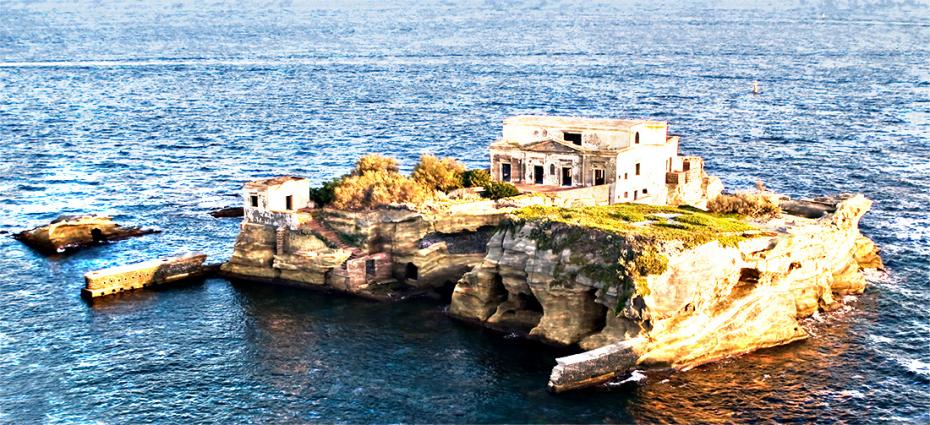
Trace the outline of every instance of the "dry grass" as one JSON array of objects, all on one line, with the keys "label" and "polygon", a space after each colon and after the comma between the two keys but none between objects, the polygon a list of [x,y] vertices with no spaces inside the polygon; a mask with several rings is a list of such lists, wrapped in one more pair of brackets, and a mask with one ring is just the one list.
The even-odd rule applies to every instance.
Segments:
[{"label": "dry grass", "polygon": [[781,208],[768,197],[760,193],[759,194],[742,192],[731,195],[727,194],[722,194],[708,203],[707,207],[709,211],[717,213],[730,214],[737,214],[750,217],[763,219],[774,217],[781,213]]}]

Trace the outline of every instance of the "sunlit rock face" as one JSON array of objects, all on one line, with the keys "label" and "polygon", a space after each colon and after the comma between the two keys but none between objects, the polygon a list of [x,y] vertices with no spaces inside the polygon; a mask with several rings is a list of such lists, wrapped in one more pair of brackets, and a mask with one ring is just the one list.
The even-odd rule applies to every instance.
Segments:
[{"label": "sunlit rock face", "polygon": [[860,293],[866,288],[861,269],[882,267],[875,245],[858,231],[859,220],[871,207],[871,201],[857,195],[836,204],[836,212],[814,219],[784,215],[763,223],[753,223],[760,229],[737,243],[724,246],[718,240],[687,248],[678,240],[665,240],[652,245],[668,261],[662,272],[630,277],[626,265],[647,254],[634,238],[566,225],[546,225],[532,221],[503,227],[490,239],[486,259],[460,280],[454,291],[450,311],[454,316],[496,327],[511,327],[548,342],[566,345],[576,344],[587,350],[625,342],[624,350],[635,353],[629,365],[614,365],[617,369],[638,364],[686,368],[727,356],[783,344],[809,337],[798,320],[821,310],[835,309],[841,294]]}]

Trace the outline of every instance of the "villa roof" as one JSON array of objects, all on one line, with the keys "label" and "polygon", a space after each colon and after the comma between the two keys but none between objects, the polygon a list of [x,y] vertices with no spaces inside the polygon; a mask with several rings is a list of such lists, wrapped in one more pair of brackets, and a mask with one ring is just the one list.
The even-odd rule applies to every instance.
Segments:
[{"label": "villa roof", "polygon": [[556,116],[543,116],[524,115],[505,118],[504,124],[547,126],[556,127],[560,127],[566,129],[591,130],[625,130],[637,125],[658,126],[667,126],[667,122],[637,119],[611,119]]},{"label": "villa roof", "polygon": [[290,181],[295,181],[306,180],[306,178],[299,177],[293,176],[280,176],[278,177],[270,178],[268,179],[256,180],[245,183],[244,188],[247,189],[262,189],[283,184]]}]

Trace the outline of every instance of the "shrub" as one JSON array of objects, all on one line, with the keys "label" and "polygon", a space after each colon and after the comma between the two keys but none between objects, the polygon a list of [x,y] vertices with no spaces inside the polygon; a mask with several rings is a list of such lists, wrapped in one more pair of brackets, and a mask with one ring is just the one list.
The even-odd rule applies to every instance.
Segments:
[{"label": "shrub", "polygon": [[464,166],[453,158],[446,158],[440,159],[432,155],[425,154],[420,157],[419,163],[415,167],[412,174],[413,180],[428,188],[448,192],[463,187],[463,174],[465,170]]},{"label": "shrub", "polygon": [[329,181],[323,183],[322,187],[316,188],[311,188],[309,196],[312,201],[319,207],[328,205],[333,201],[335,188],[342,183],[343,177],[335,178]]},{"label": "shrub", "polygon": [[353,174],[342,179],[334,188],[331,206],[336,208],[353,210],[378,208],[394,203],[420,203],[432,197],[434,192],[431,188],[426,188],[410,178],[396,172],[376,171],[370,170],[359,175]]},{"label": "shrub", "polygon": [[359,176],[369,172],[399,173],[399,169],[397,161],[393,158],[383,156],[375,154],[370,154],[361,157],[357,160],[355,168],[352,173],[352,175]]},{"label": "shrub", "polygon": [[781,213],[781,209],[769,198],[760,194],[738,193],[732,195],[726,194],[722,194],[713,200],[709,202],[707,206],[709,211],[717,213],[733,213],[756,218],[771,218]]},{"label": "shrub", "polygon": [[484,188],[483,197],[497,200],[498,199],[519,195],[519,190],[513,185],[509,183],[503,182],[489,181],[487,185]]},{"label": "shrub", "polygon": [[491,177],[489,173],[486,169],[474,169],[463,172],[463,183],[464,187],[487,187],[491,182]]}]

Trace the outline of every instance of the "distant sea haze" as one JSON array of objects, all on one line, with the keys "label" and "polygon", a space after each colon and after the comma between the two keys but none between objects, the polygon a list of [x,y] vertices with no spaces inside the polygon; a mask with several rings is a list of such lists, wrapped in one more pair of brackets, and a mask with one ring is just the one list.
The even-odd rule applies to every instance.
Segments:
[{"label": "distant sea haze", "polygon": [[[38,3],[13,0],[0,5],[0,229],[11,233],[68,214],[93,212],[113,215],[120,222],[161,228],[163,232],[59,257],[44,257],[6,236],[0,242],[0,423],[373,422],[377,423],[828,422],[930,422],[927,265],[930,254],[930,67],[930,13],[924,5],[812,2],[773,6],[751,3],[487,3],[313,4],[110,2]],[[374,303],[347,297],[214,279],[182,288],[135,292],[90,305],[79,299],[85,271],[198,250],[217,261],[229,256],[240,222],[208,216],[212,209],[239,204],[239,189],[246,180],[289,174],[307,176],[316,184],[348,172],[357,157],[367,152],[395,156],[407,172],[422,152],[457,158],[471,167],[488,167],[487,145],[500,135],[502,119],[522,113],[665,120],[681,138],[682,153],[704,156],[707,169],[733,190],[751,187],[758,180],[792,198],[858,191],[876,201],[861,230],[881,247],[888,273],[871,273],[866,294],[847,298],[846,308],[810,319],[816,336],[806,341],[675,373],[641,372],[646,377],[613,389],[555,396],[544,389],[554,358],[567,353],[451,321],[436,302]],[[763,93],[752,95],[752,81],[758,81]]]}]

